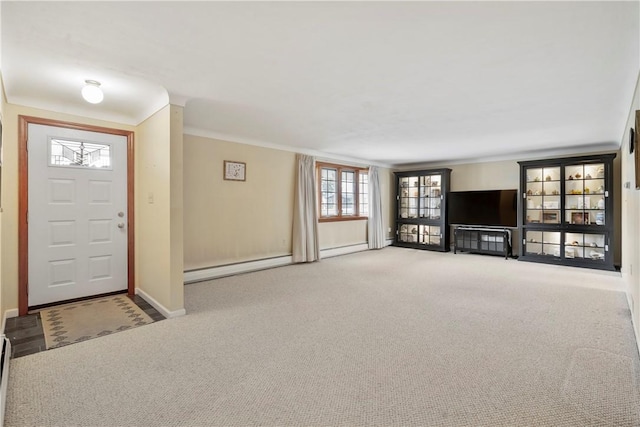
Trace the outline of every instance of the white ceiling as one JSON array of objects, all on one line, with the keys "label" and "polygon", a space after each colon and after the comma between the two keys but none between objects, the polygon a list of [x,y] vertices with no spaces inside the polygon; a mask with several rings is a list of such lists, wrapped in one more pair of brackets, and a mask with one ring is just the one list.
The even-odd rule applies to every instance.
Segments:
[{"label": "white ceiling", "polygon": [[[1,2],[1,66],[8,102],[133,124],[137,124],[168,102],[186,101],[184,117],[187,132],[240,142],[276,146],[389,165],[535,156],[538,151],[581,152],[619,148],[640,68],[640,2],[114,2]],[[80,89],[85,79],[102,81],[105,103],[91,106],[80,99]]]}]

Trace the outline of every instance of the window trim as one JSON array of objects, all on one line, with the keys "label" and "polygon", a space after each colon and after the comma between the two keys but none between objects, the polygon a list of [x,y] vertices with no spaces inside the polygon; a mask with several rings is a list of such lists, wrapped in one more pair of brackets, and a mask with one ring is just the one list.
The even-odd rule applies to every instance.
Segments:
[{"label": "window trim", "polygon": [[[316,162],[317,191],[318,205],[318,222],[334,222],[360,220],[367,220],[369,216],[364,216],[360,215],[360,175],[363,173],[368,174],[368,168],[323,162]],[[338,215],[334,216],[322,216],[322,168],[335,169],[337,172],[337,181],[339,185],[336,191]],[[357,212],[357,215],[342,215],[342,192],[341,185],[343,172],[355,172],[354,183],[355,183],[354,202],[354,212]]]}]

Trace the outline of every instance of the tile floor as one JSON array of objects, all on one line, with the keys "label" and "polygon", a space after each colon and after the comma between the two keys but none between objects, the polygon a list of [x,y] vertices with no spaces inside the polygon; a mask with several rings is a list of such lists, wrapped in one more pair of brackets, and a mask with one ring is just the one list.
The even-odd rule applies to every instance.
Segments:
[{"label": "tile floor", "polygon": [[[4,333],[11,342],[12,346],[12,359],[46,350],[44,335],[40,317],[40,313],[29,314],[29,315],[11,318],[7,319]],[[132,298],[134,303],[155,321],[159,321],[166,318],[140,296],[136,295]]]}]

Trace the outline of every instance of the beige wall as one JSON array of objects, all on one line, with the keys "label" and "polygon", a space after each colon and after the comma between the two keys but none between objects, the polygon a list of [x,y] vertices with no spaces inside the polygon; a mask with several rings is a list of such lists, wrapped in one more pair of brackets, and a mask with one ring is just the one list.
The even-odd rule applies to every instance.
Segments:
[{"label": "beige wall", "polygon": [[[1,164],[0,167],[0,319],[4,315],[5,309],[3,296],[2,298],[3,289],[2,270],[3,272],[2,261],[2,224],[3,218],[2,199],[1,195],[3,191],[3,174]],[[4,123],[4,112],[6,108],[6,99],[1,70],[0,73],[0,123]],[[6,133],[3,133],[0,140],[0,147],[2,147]],[[2,158],[2,151],[0,148],[0,161]],[[4,327],[2,327],[2,331],[4,331]]]},{"label": "beige wall", "polygon": [[[296,164],[295,153],[189,135],[184,135],[184,266],[186,271],[196,269],[291,255],[293,207]],[[324,249],[367,243],[367,221],[345,221],[319,224],[320,247]],[[246,181],[240,182],[223,180],[223,160],[246,162]],[[390,200],[391,172],[382,168],[380,175],[384,201]],[[391,208],[387,203],[384,207],[386,228],[391,227]]]},{"label": "beige wall", "polygon": [[182,264],[183,260],[182,245],[182,108],[168,105],[137,126],[136,151],[135,152],[136,176],[136,286],[171,312],[184,309],[183,295]]},{"label": "beige wall", "polygon": [[519,189],[519,164],[513,160],[509,161],[503,161],[445,166],[452,169],[451,180],[451,191],[469,191],[484,190],[507,189]]},{"label": "beige wall", "polygon": [[640,230],[640,190],[635,189],[635,173],[634,156],[640,153],[629,154],[629,129],[634,128],[636,132],[636,138],[635,151],[639,149],[638,145],[640,128],[636,127],[635,120],[636,110],[640,110],[640,76],[639,76],[630,112],[624,131],[620,154],[621,182],[621,204],[622,218],[621,222],[622,226],[621,238],[622,242],[622,274],[627,286],[627,293],[632,310],[632,315],[636,336],[640,341],[640,241],[638,237]]},{"label": "beige wall", "polygon": [[18,116],[23,115],[71,122],[134,131],[133,127],[121,124],[97,120],[10,104],[3,104],[3,155],[2,178],[2,191],[0,204],[3,208],[1,225],[2,229],[1,272],[2,312],[18,308],[18,154]]},{"label": "beige wall", "polygon": [[[185,270],[224,265],[234,263],[287,255],[291,255],[291,237],[295,167],[295,153],[193,136],[184,135],[184,193],[185,217],[184,240]],[[223,160],[246,162],[246,181],[229,181],[223,179]]]}]

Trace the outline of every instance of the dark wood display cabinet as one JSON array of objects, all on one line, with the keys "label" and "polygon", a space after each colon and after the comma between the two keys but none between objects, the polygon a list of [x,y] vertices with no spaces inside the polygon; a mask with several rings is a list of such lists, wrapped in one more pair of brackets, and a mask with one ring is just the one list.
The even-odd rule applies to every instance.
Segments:
[{"label": "dark wood display cabinet", "polygon": [[520,235],[521,241],[520,260],[584,267],[608,270],[614,270],[612,241],[614,236],[613,193],[613,160],[617,154],[611,154],[563,158],[558,159],[520,162],[520,182],[521,200]]},{"label": "dark wood display cabinet", "polygon": [[447,216],[447,194],[449,194],[451,169],[434,169],[405,172],[396,172],[396,189],[397,193],[396,218],[396,225],[394,245],[398,246],[440,251],[449,251],[449,230]]}]

